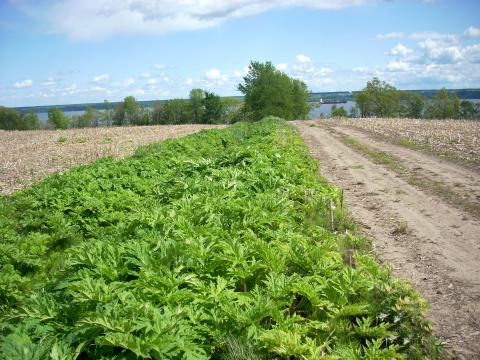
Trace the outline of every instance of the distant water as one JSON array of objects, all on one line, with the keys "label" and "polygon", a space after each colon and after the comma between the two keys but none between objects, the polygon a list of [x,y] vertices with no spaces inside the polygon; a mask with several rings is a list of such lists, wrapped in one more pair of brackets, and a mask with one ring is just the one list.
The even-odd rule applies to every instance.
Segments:
[{"label": "distant water", "polygon": [[331,108],[335,105],[336,105],[337,108],[342,107],[349,113],[351,109],[352,108],[356,105],[356,101],[348,101],[345,103],[341,104],[322,104],[318,107],[314,108],[310,111],[309,116],[310,119],[314,119],[320,117],[323,113],[323,116],[329,116],[331,113]]},{"label": "distant water", "polygon": [[[318,107],[313,108],[309,113],[309,118],[312,119],[318,118],[322,115],[325,116],[329,116],[331,113],[331,109],[333,105],[337,105],[337,108],[343,106],[349,115],[349,113],[352,107],[356,106],[356,101],[348,101],[342,104],[322,104]],[[41,122],[46,123],[48,119],[48,112],[38,112],[37,114]],[[84,114],[85,111],[81,110],[74,111],[66,111],[64,115],[71,116],[76,116]],[[474,102],[480,102],[480,99],[468,99],[469,101]],[[102,112],[103,110],[99,110]]]}]

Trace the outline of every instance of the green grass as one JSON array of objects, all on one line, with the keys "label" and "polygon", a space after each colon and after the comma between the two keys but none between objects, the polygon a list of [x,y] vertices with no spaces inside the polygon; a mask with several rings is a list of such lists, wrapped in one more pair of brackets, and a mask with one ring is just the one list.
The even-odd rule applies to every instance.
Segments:
[{"label": "green grass", "polygon": [[143,147],[132,157],[122,160],[108,158],[55,175],[32,187],[0,199],[0,355],[1,359],[313,359],[412,359],[437,358],[440,348],[422,314],[426,305],[408,285],[395,279],[369,255],[368,241],[353,234],[342,206],[342,193],[319,178],[317,165],[294,129],[279,119],[269,118],[254,124],[237,124],[226,129],[205,131],[183,138]]}]

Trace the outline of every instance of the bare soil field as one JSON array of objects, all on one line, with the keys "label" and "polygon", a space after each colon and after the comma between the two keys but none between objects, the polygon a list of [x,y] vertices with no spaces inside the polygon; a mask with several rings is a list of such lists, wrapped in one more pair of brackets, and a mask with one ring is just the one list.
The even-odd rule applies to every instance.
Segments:
[{"label": "bare soil field", "polygon": [[0,131],[0,194],[9,194],[43,178],[55,172],[64,171],[76,165],[89,163],[103,157],[110,156],[117,158],[121,158],[132,154],[139,146],[154,142],[186,135],[205,129],[218,128],[224,127],[224,125],[195,125],[168,125],[77,129],[42,131]]},{"label": "bare soil field", "polygon": [[340,119],[324,120],[328,123],[356,128],[377,136],[381,138],[385,138],[397,144],[419,150],[427,151],[453,160],[457,160],[465,164],[480,170],[480,121],[470,120],[438,120],[416,119],[370,118],[355,119],[344,118]]},{"label": "bare soil field", "polygon": [[[372,239],[374,250],[380,259],[391,266],[394,274],[399,278],[409,281],[430,302],[431,308],[427,315],[433,325],[434,331],[444,343],[447,350],[456,358],[465,359],[480,358],[480,218],[480,173],[474,169],[460,166],[442,158],[397,145],[387,139],[409,125],[388,125],[391,119],[375,119],[380,125],[375,124],[373,119],[367,119],[367,123],[350,126],[352,120],[336,121],[298,121],[294,123],[313,154],[321,163],[321,174],[332,183],[344,189],[345,199],[354,220],[365,235]],[[478,125],[474,123],[469,131],[465,121],[461,127],[465,136],[460,142],[478,150],[475,138],[478,134]],[[445,124],[441,123],[437,129],[430,123],[430,134],[443,134]],[[380,139],[378,134],[392,134]],[[358,130],[364,127],[376,130]]]}]

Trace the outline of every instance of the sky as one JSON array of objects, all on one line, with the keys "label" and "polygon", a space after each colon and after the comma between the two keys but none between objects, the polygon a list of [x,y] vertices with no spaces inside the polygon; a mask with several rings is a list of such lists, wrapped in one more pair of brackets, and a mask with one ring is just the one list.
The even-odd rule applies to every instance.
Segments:
[{"label": "sky", "polygon": [[236,88],[247,72],[250,61],[270,61],[280,70],[305,82],[311,92],[361,90],[371,78],[377,77],[401,89],[480,88],[480,0],[170,0],[0,0],[0,106],[27,106],[110,101],[118,101],[131,94],[139,100],[149,100],[187,97],[191,88],[201,88],[224,96],[241,95]]}]

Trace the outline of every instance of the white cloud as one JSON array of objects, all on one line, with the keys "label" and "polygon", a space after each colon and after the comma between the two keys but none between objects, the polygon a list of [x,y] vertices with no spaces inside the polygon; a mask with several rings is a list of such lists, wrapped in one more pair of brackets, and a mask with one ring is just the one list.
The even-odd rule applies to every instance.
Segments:
[{"label": "white cloud", "polygon": [[283,72],[287,71],[288,67],[289,66],[285,63],[280,63],[276,65],[276,69]]},{"label": "white cloud", "polygon": [[473,38],[480,37],[480,29],[473,26],[469,26],[465,31],[463,34],[465,37],[469,38]]},{"label": "white cloud", "polygon": [[461,61],[463,58],[463,52],[461,46],[457,45],[451,45],[444,42],[428,38],[424,41],[419,43],[419,47],[425,51],[425,56],[429,59],[441,63],[453,63]]},{"label": "white cloud", "polygon": [[236,78],[242,78],[248,74],[249,68],[250,67],[246,66],[239,70],[236,70],[233,72],[233,76]]},{"label": "white cloud", "polygon": [[381,40],[404,39],[414,40],[437,39],[441,39],[445,41],[454,42],[458,41],[459,36],[454,34],[447,34],[435,32],[415,32],[411,33],[399,32],[391,32],[384,34],[377,34],[375,37],[376,40]]},{"label": "white cloud", "polygon": [[157,84],[158,80],[153,78],[151,78],[147,81],[147,85],[154,86]]},{"label": "white cloud", "polygon": [[134,92],[134,94],[138,95],[142,95],[145,94],[145,90],[144,90],[140,88],[139,89],[135,89]]},{"label": "white cloud", "polygon": [[165,67],[165,65],[161,64],[156,64],[155,63],[154,68],[159,69],[164,69]]},{"label": "white cloud", "polygon": [[405,33],[401,32],[389,32],[391,33],[381,34],[377,34],[374,39],[381,40],[398,39],[402,39],[406,38],[407,35]]},{"label": "white cloud", "polygon": [[361,5],[372,2],[374,0],[241,0],[229,1],[207,0],[198,1],[148,0],[62,0],[56,0],[50,12],[55,31],[77,39],[88,39],[103,38],[120,34],[161,34],[172,31],[201,29],[214,26],[231,19],[253,16],[272,9],[302,7],[317,10],[342,8]]},{"label": "white cloud", "polygon": [[193,84],[193,79],[191,78],[187,78],[185,82],[186,85],[190,85]]},{"label": "white cloud", "polygon": [[123,85],[126,87],[128,87],[134,84],[135,83],[135,79],[131,77],[128,78],[127,78],[123,81]]},{"label": "white cloud", "polygon": [[24,79],[26,80],[15,82],[13,85],[14,88],[16,89],[20,89],[29,88],[33,85],[33,81],[30,79]]},{"label": "white cloud", "polygon": [[409,70],[411,68],[410,67],[409,63],[402,61],[390,61],[386,66],[386,70],[392,72],[404,72]]},{"label": "white cloud", "polygon": [[165,76],[161,79],[165,82],[170,82],[170,78],[167,76]]},{"label": "white cloud", "polygon": [[144,72],[140,74],[140,78],[141,77],[146,79],[151,78],[151,74],[148,72]]},{"label": "white cloud", "polygon": [[413,52],[413,50],[407,47],[400,43],[399,43],[388,52],[389,55],[394,56],[405,57],[412,54]]},{"label": "white cloud", "polygon": [[311,62],[311,58],[303,54],[298,54],[296,57],[297,61],[302,64],[309,63]]},{"label": "white cloud", "polygon": [[212,80],[216,80],[220,78],[221,78],[221,73],[218,69],[214,68],[211,69],[206,71],[205,74],[207,79]]},{"label": "white cloud", "polygon": [[93,78],[93,82],[98,83],[106,82],[110,80],[110,76],[107,74],[100,74],[102,75],[94,76]]}]

